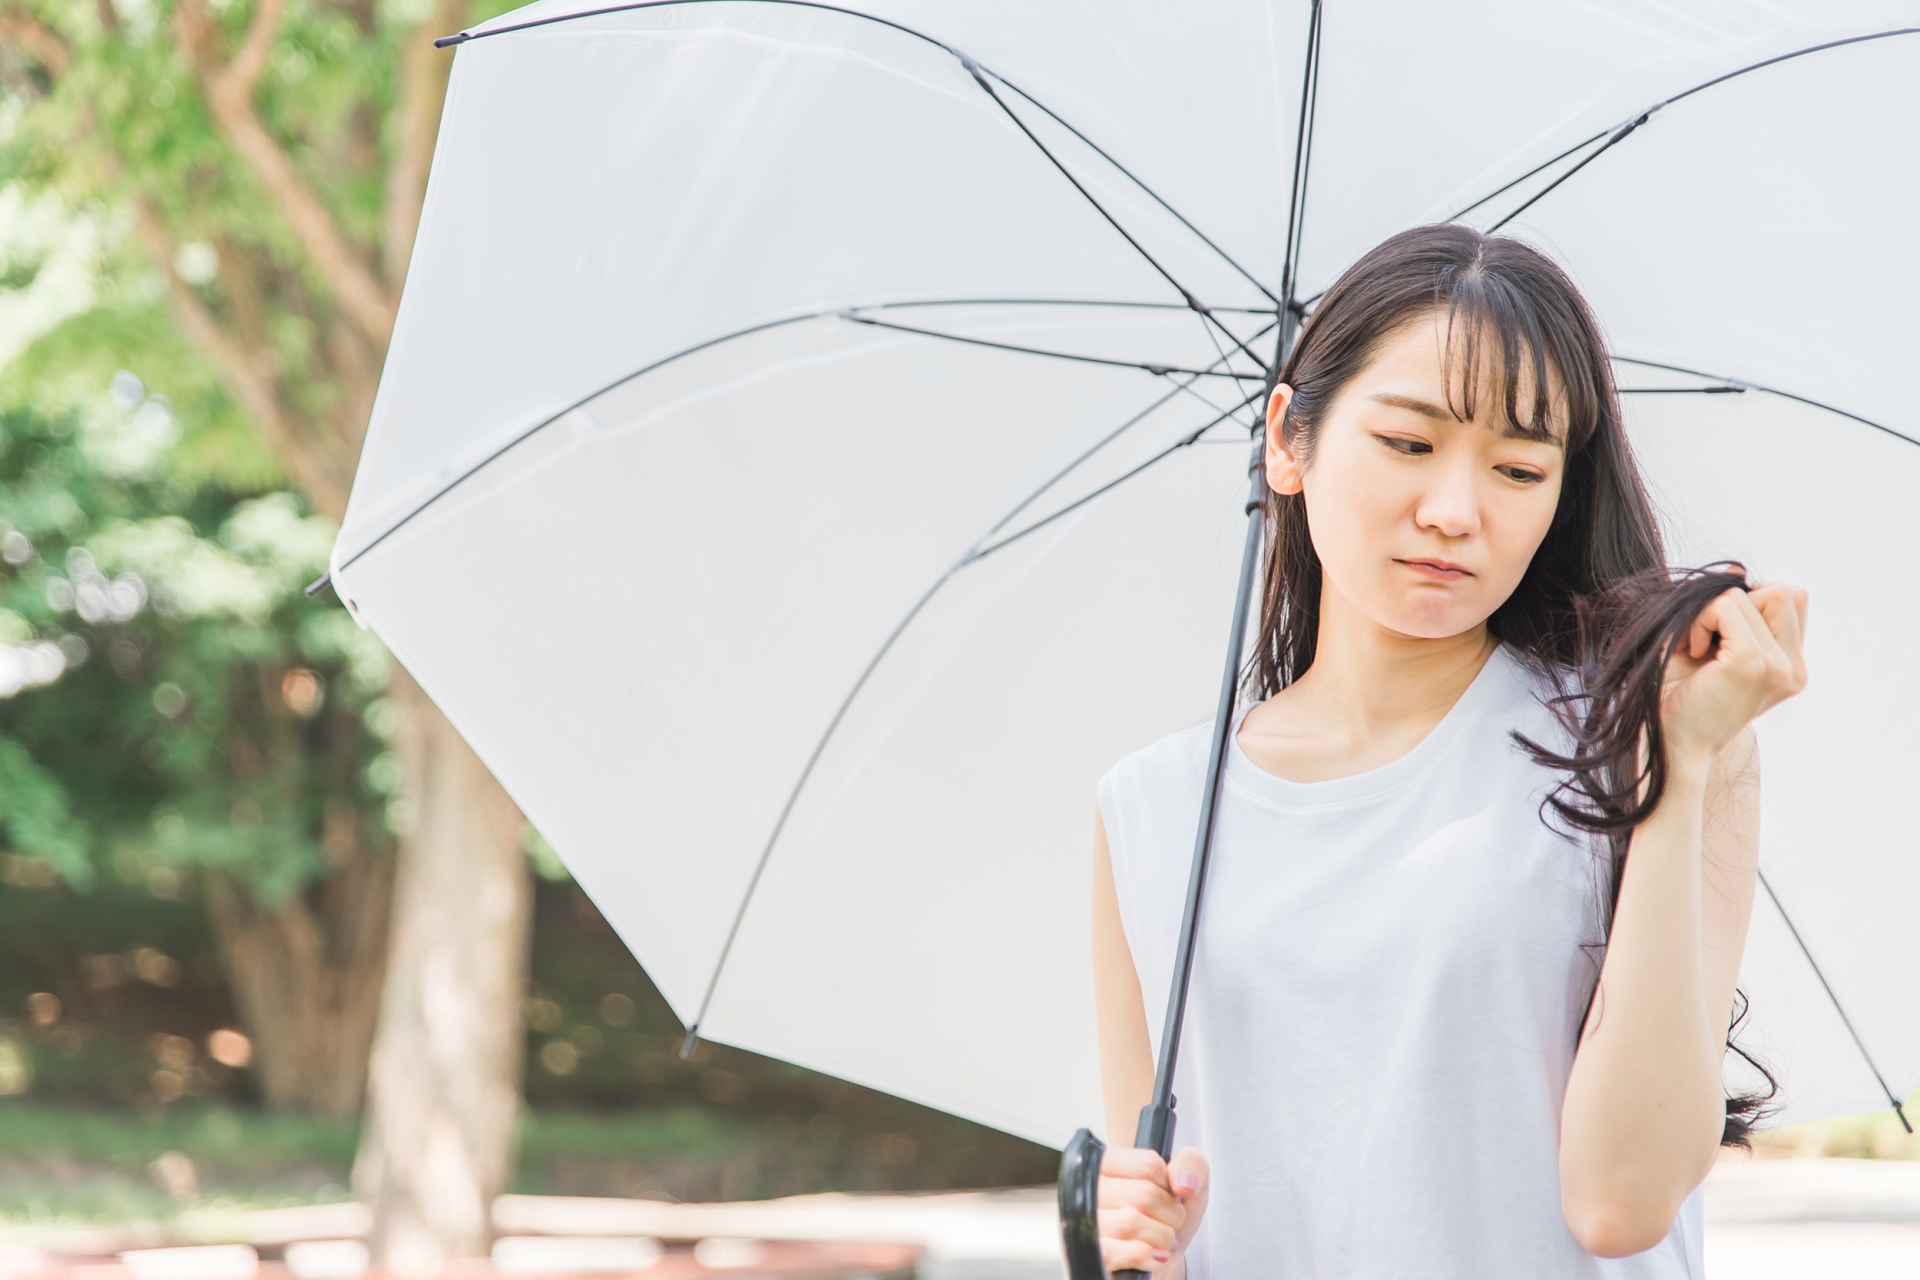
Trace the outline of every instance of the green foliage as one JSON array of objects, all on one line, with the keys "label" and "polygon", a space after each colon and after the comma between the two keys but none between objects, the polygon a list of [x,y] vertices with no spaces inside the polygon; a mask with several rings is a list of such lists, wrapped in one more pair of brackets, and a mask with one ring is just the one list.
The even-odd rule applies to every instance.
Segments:
[{"label": "green foliage", "polygon": [[0,685],[8,655],[43,655],[47,668],[0,704],[0,820],[15,853],[46,861],[77,887],[100,869],[175,895],[195,869],[219,869],[270,904],[298,891],[328,867],[322,834],[348,823],[363,846],[386,844],[385,796],[367,771],[387,750],[364,716],[378,702],[389,670],[383,648],[336,607],[306,601],[300,588],[323,570],[334,530],[283,491],[250,497],[207,484],[192,487],[167,472],[165,448],[174,432],[172,407],[123,370],[97,398],[51,420],[25,411],[0,412],[0,527],[9,563],[0,583]]},{"label": "green foliage", "polygon": [[22,743],[0,737],[0,822],[11,836],[14,847],[27,856],[47,864],[70,884],[91,886],[94,870],[86,855],[89,843],[87,829],[71,815],[66,791],[55,778],[37,764]]},{"label": "green foliage", "polygon": [[[192,62],[180,43],[180,0],[9,0],[8,8],[33,18],[66,50],[57,74],[26,56],[0,58],[0,226],[7,221],[4,199],[55,202],[64,218],[84,224],[83,245],[47,244],[0,264],[0,290],[23,292],[84,256],[99,275],[90,297],[31,351],[0,374],[0,403],[58,409],[123,365],[159,375],[188,427],[173,465],[192,482],[215,480],[238,489],[264,488],[279,469],[208,363],[170,317],[165,285],[132,223],[130,201],[141,195],[169,235],[175,268],[233,342],[252,356],[292,418],[307,425],[333,470],[349,473],[353,457],[330,442],[357,440],[383,352],[342,319],[331,282],[294,233],[286,214],[217,126]],[[369,267],[377,268],[385,249],[389,200],[417,198],[389,185],[400,136],[400,50],[434,11],[430,0],[287,0],[249,102],[300,183]],[[233,56],[256,13],[256,0],[206,0],[203,59],[220,64]],[[470,5],[472,21],[514,6],[497,0]],[[8,363],[5,315],[0,313],[0,367]]]}]

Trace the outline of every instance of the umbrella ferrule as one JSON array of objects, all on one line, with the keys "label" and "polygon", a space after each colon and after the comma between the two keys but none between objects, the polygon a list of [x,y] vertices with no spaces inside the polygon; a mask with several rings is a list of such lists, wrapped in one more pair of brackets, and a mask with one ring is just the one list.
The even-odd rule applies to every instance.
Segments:
[{"label": "umbrella ferrule", "polygon": [[1170,1158],[1177,1124],[1176,1112],[1177,1098],[1170,1096],[1167,1103],[1151,1102],[1140,1110],[1134,1145],[1139,1148],[1155,1150],[1164,1158]]}]

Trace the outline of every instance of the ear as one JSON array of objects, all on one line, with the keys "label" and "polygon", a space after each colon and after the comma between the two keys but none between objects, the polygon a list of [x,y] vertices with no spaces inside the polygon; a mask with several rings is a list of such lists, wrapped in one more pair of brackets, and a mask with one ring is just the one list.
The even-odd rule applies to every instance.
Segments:
[{"label": "ear", "polygon": [[1293,388],[1285,384],[1277,384],[1267,406],[1265,463],[1268,487],[1277,494],[1297,494],[1303,490],[1303,469],[1292,446],[1284,438],[1283,421],[1294,394]]}]

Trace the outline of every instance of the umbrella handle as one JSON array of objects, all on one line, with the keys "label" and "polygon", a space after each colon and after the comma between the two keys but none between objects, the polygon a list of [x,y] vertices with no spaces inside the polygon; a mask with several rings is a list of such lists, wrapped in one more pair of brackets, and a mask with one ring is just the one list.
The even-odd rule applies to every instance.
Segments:
[{"label": "umbrella handle", "polygon": [[1097,1185],[1105,1145],[1086,1128],[1078,1130],[1064,1150],[1058,1187],[1059,1217],[1069,1280],[1148,1280],[1147,1272],[1131,1269],[1107,1273],[1100,1247],[1097,1219],[1098,1196]]}]

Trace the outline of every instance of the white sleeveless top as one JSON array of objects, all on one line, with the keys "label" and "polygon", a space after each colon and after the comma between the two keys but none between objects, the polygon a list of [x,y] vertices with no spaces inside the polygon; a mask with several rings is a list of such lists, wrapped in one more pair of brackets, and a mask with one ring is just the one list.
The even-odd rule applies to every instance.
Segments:
[{"label": "white sleeveless top", "polygon": [[[1557,1170],[1558,1120],[1581,1018],[1596,970],[1598,868],[1589,846],[1551,832],[1538,809],[1553,778],[1511,741],[1515,729],[1548,746],[1566,741],[1520,662],[1502,645],[1445,718],[1407,756],[1376,770],[1328,782],[1294,783],[1260,769],[1230,740],[1175,1084],[1178,1146],[1197,1146],[1212,1164],[1211,1206],[1187,1260],[1190,1280],[1703,1280],[1701,1191],[1689,1196],[1670,1235],[1650,1251],[1613,1262],[1592,1257],[1575,1240],[1562,1218]],[[1122,917],[1157,1054],[1212,731],[1211,722],[1172,735],[1120,761],[1098,786]]]}]

